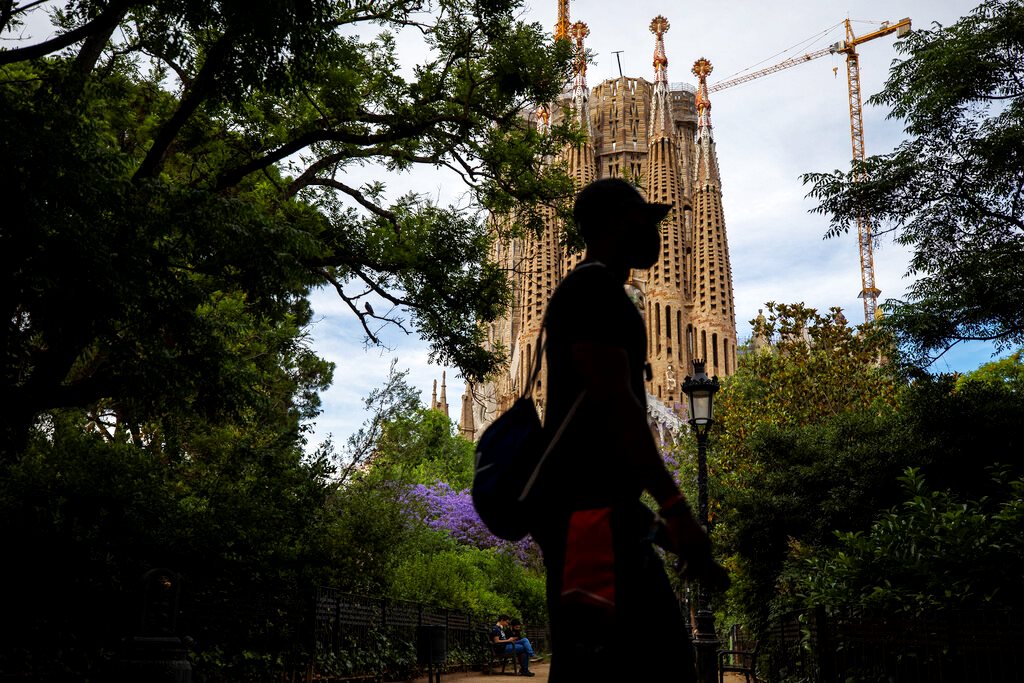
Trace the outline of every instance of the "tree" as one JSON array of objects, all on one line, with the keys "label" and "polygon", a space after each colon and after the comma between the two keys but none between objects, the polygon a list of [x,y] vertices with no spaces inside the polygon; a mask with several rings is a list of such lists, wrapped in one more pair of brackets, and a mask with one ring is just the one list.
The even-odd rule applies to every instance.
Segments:
[{"label": "tree", "polygon": [[899,382],[885,362],[892,352],[891,339],[884,331],[871,326],[851,329],[840,309],[834,308],[822,314],[801,304],[782,304],[767,302],[767,313],[751,321],[758,348],[747,353],[736,373],[725,381],[723,390],[716,402],[717,451],[748,460],[751,454],[744,443],[752,430],[765,425],[781,428],[793,428],[819,423],[825,418],[861,409],[894,404]]},{"label": "tree", "polygon": [[[128,425],[173,409],[222,410],[232,394],[248,391],[243,377],[221,372],[232,350],[217,336],[217,301],[226,295],[253,321],[308,320],[306,297],[313,286],[333,287],[375,342],[382,323],[416,330],[429,341],[434,359],[460,366],[469,379],[482,377],[498,359],[482,350],[479,322],[494,319],[507,301],[505,275],[485,260],[490,236],[478,210],[437,204],[419,194],[388,201],[380,178],[418,166],[448,168],[463,177],[475,206],[501,211],[517,203],[521,224],[529,226],[539,204],[569,194],[570,182],[557,168],[540,166],[541,153],[560,144],[525,125],[521,112],[531,102],[550,101],[566,79],[569,47],[547,41],[539,27],[515,20],[517,1],[440,0],[426,9],[419,0],[337,3],[328,0],[187,2],[78,0],[74,2],[0,2],[0,33],[11,34],[27,16],[53,8],[57,36],[0,51],[0,151],[5,220],[0,237],[0,312],[3,316],[3,381],[4,443],[17,450],[37,416],[52,408],[106,404]],[[419,65],[399,65],[393,31],[419,32],[429,52]],[[359,173],[369,164],[380,176]]]},{"label": "tree", "polygon": [[[883,328],[870,324],[851,330],[836,310],[824,316],[800,306],[768,305],[767,316],[752,322],[761,348],[744,355],[734,375],[724,381],[716,407],[716,421],[708,453],[715,542],[733,573],[734,585],[729,594],[732,616],[757,629],[765,627],[774,613],[805,607],[801,592],[807,578],[807,557],[825,555],[842,542],[836,534],[866,534],[881,514],[906,500],[898,480],[907,467],[916,467],[935,489],[959,501],[1005,496],[1005,486],[992,480],[993,466],[1017,478],[1023,474],[1018,424],[1024,417],[1024,399],[1012,380],[1014,367],[1000,360],[964,376],[924,376],[907,383],[893,367],[881,361],[892,348]],[[684,486],[693,483],[693,459],[679,456]]]},{"label": "tree", "polygon": [[422,407],[418,392],[405,382],[407,372],[396,370],[394,362],[383,386],[370,392],[365,401],[369,416],[360,430],[350,439],[342,460],[337,495],[332,503],[341,511],[336,530],[347,538],[358,565],[346,557],[347,575],[373,579],[358,589],[478,611],[517,611],[542,621],[544,610],[542,571],[538,547],[529,539],[510,544],[491,535],[474,509],[469,489],[474,468],[473,444],[455,433],[453,422],[441,412]]},{"label": "tree", "polygon": [[[874,325],[852,330],[838,308],[822,314],[803,305],[768,302],[765,314],[752,321],[756,345],[743,356],[734,375],[725,379],[715,405],[716,420],[711,437],[708,460],[713,536],[717,548],[725,555],[735,583],[729,595],[750,626],[763,627],[775,603],[777,587],[794,539],[807,543],[830,537],[835,524],[867,523],[880,500],[887,504],[885,481],[900,472],[898,451],[885,426],[899,393],[900,379],[883,361],[891,351],[891,338]],[[695,461],[691,454],[680,454],[682,484],[694,498]],[[683,439],[682,449],[692,449],[692,439]]]},{"label": "tree", "polygon": [[1011,478],[1006,471],[991,472],[996,495],[967,499],[943,490],[931,490],[918,470],[911,468],[901,477],[905,498],[900,506],[880,514],[867,531],[838,533],[838,545],[809,556],[800,586],[810,605],[822,605],[834,610],[866,609],[887,615],[900,614],[912,616],[961,609],[974,609],[992,606],[1001,609],[1018,609],[1023,605],[1020,584],[1024,546],[1020,532],[1024,519],[1024,480]]},{"label": "tree", "polygon": [[905,120],[907,139],[890,153],[854,163],[850,172],[806,173],[804,182],[813,185],[808,195],[820,201],[814,211],[831,216],[830,237],[847,231],[857,216],[869,216],[895,235],[895,241],[912,249],[909,275],[917,276],[905,299],[886,301],[887,324],[916,363],[927,364],[959,341],[992,340],[1000,350],[1024,341],[1024,245],[1024,107],[1024,5],[1018,0],[987,0],[951,26],[914,31],[896,45],[903,58],[894,63],[884,89],[868,102],[892,107],[891,116]]},{"label": "tree", "polygon": [[[0,1],[0,33],[6,41],[29,14],[53,10],[56,36],[0,50],[0,186],[5,188],[0,240],[0,415],[0,531],[16,561],[5,563],[4,580],[34,602],[4,606],[21,633],[5,641],[0,669],[31,678],[96,679],[120,638],[133,632],[125,595],[144,569],[168,565],[184,575],[183,607],[198,640],[194,661],[213,677],[233,669],[235,678],[249,678],[288,651],[298,595],[319,583],[385,589],[401,553],[436,547],[440,534],[413,527],[402,510],[334,486],[330,449],[304,454],[304,432],[333,369],[308,349],[309,292],[331,286],[364,325],[372,342],[381,323],[414,328],[429,340],[436,358],[462,366],[469,378],[484,373],[496,359],[479,351],[477,319],[493,318],[505,301],[505,275],[486,263],[489,231],[477,212],[411,195],[388,200],[381,177],[418,166],[455,168],[480,206],[500,210],[521,199],[527,228],[530,202],[546,202],[563,192],[557,169],[540,169],[534,155],[558,144],[521,123],[524,105],[553,98],[565,76],[567,46],[545,40],[540,29],[515,20],[516,2],[441,1],[426,12],[419,2],[85,0],[26,2]],[[420,65],[398,65],[394,30],[419,31],[429,51]],[[239,623],[217,630],[232,615]]]},{"label": "tree", "polygon": [[979,382],[998,387],[1017,394],[1024,393],[1024,349],[1019,349],[1007,357],[986,363],[975,370],[957,379],[958,387],[965,387],[972,383]]},{"label": "tree", "polygon": [[0,670],[30,679],[80,681],[102,677],[122,638],[137,634],[139,614],[137,583],[145,570],[168,566],[182,575],[180,634],[196,639],[190,657],[199,672],[234,672],[239,679],[264,672],[297,644],[293,630],[302,618],[310,585],[339,583],[345,560],[357,554],[353,548],[340,547],[335,510],[329,505],[331,465],[322,457],[307,458],[288,433],[269,439],[267,431],[192,423],[187,458],[171,458],[157,450],[82,429],[82,411],[56,411],[47,421],[47,429],[36,431],[19,459],[0,469],[0,532],[14,561],[5,563],[1,572],[5,585],[18,586],[5,603],[5,613],[15,627],[4,629],[5,645],[0,652]]}]

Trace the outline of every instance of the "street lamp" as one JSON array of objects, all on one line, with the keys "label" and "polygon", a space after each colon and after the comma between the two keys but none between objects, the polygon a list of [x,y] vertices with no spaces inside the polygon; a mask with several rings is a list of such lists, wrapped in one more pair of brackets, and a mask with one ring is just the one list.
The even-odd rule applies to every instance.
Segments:
[{"label": "street lamp", "polygon": [[[708,499],[707,447],[708,433],[713,423],[713,399],[720,386],[717,377],[710,378],[705,374],[705,360],[693,360],[693,375],[685,377],[681,390],[687,395],[689,411],[689,422],[697,438],[698,446],[698,493],[699,521],[710,532],[710,521]],[[714,627],[714,616],[709,605],[708,592],[705,586],[699,585],[697,593],[698,607],[696,617],[696,645],[698,680],[702,683],[712,683],[717,680],[717,652],[719,644]]]}]

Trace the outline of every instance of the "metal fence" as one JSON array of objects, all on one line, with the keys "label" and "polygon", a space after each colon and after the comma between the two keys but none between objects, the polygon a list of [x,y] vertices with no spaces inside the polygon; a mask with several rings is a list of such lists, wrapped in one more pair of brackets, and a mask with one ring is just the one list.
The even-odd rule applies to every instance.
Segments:
[{"label": "metal fence", "polygon": [[[185,604],[183,630],[194,643],[191,656],[194,683],[221,683],[244,680],[253,683],[304,683],[352,680],[407,680],[427,670],[417,644],[427,627],[443,627],[444,671],[479,669],[488,663],[490,630],[498,615],[479,615],[417,602],[352,594],[321,586],[303,597],[262,599],[256,596],[244,605],[228,605],[209,600]],[[547,624],[525,628],[536,652],[547,652]],[[245,650],[243,661],[237,661],[240,650]]]},{"label": "metal fence", "polygon": [[823,609],[791,613],[775,620],[766,633],[761,671],[770,682],[848,683],[881,681],[899,683],[1004,683],[1024,680],[1024,658],[1021,654],[1021,645],[1024,640],[1024,623],[1018,613],[999,610],[953,611],[941,616],[911,618],[864,614],[827,615]]},{"label": "metal fence", "polygon": [[[309,664],[307,678],[354,677],[401,680],[407,678],[419,668],[416,647],[420,627],[444,626],[445,666],[449,671],[486,665],[489,651],[488,639],[494,616],[476,615],[415,602],[353,595],[322,586],[316,590],[314,599],[313,658]],[[524,630],[537,652],[544,652],[547,646],[547,626],[529,626]]]}]

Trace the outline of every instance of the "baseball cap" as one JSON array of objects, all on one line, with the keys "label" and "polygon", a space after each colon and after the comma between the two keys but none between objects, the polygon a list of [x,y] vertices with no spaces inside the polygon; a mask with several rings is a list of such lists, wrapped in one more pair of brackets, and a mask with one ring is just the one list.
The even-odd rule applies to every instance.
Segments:
[{"label": "baseball cap", "polygon": [[648,203],[634,186],[621,178],[605,178],[590,183],[579,192],[575,201],[573,213],[574,219],[585,234],[586,228],[596,223],[619,215],[626,210],[638,210],[653,223],[657,223],[667,215],[672,204]]}]

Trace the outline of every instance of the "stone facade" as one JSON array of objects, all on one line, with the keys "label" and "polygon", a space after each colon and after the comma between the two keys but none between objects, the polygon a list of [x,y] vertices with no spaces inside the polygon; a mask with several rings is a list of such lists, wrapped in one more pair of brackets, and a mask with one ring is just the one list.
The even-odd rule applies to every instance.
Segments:
[{"label": "stone facade", "polygon": [[[597,178],[617,176],[635,182],[648,200],[674,205],[663,223],[662,258],[649,271],[634,271],[626,288],[643,315],[647,326],[651,378],[647,385],[652,427],[663,437],[675,432],[687,410],[680,389],[694,359],[706,359],[709,375],[732,375],[736,364],[736,332],[731,273],[719,175],[705,81],[711,66],[701,59],[694,68],[700,85],[669,84],[662,37],[669,23],[661,16],[650,23],[656,37],[654,81],[626,76],[607,80],[592,89],[586,88],[585,67],[577,69],[576,82],[535,120],[540,127],[557,122],[564,112],[578,118],[588,135],[586,143],[563,150],[562,159],[578,188]],[[515,301],[507,317],[490,325],[487,331],[490,347],[504,349],[511,359],[506,371],[486,384],[473,386],[464,399],[473,403],[464,409],[460,427],[463,434],[476,436],[526,389],[537,351],[536,346],[547,302],[558,283],[582,258],[582,254],[566,254],[559,244],[561,227],[553,214],[547,217],[541,238],[496,243],[491,257],[512,275]],[[543,410],[546,375],[542,368],[532,394]],[[587,30],[577,22],[569,32],[580,49]]]}]

